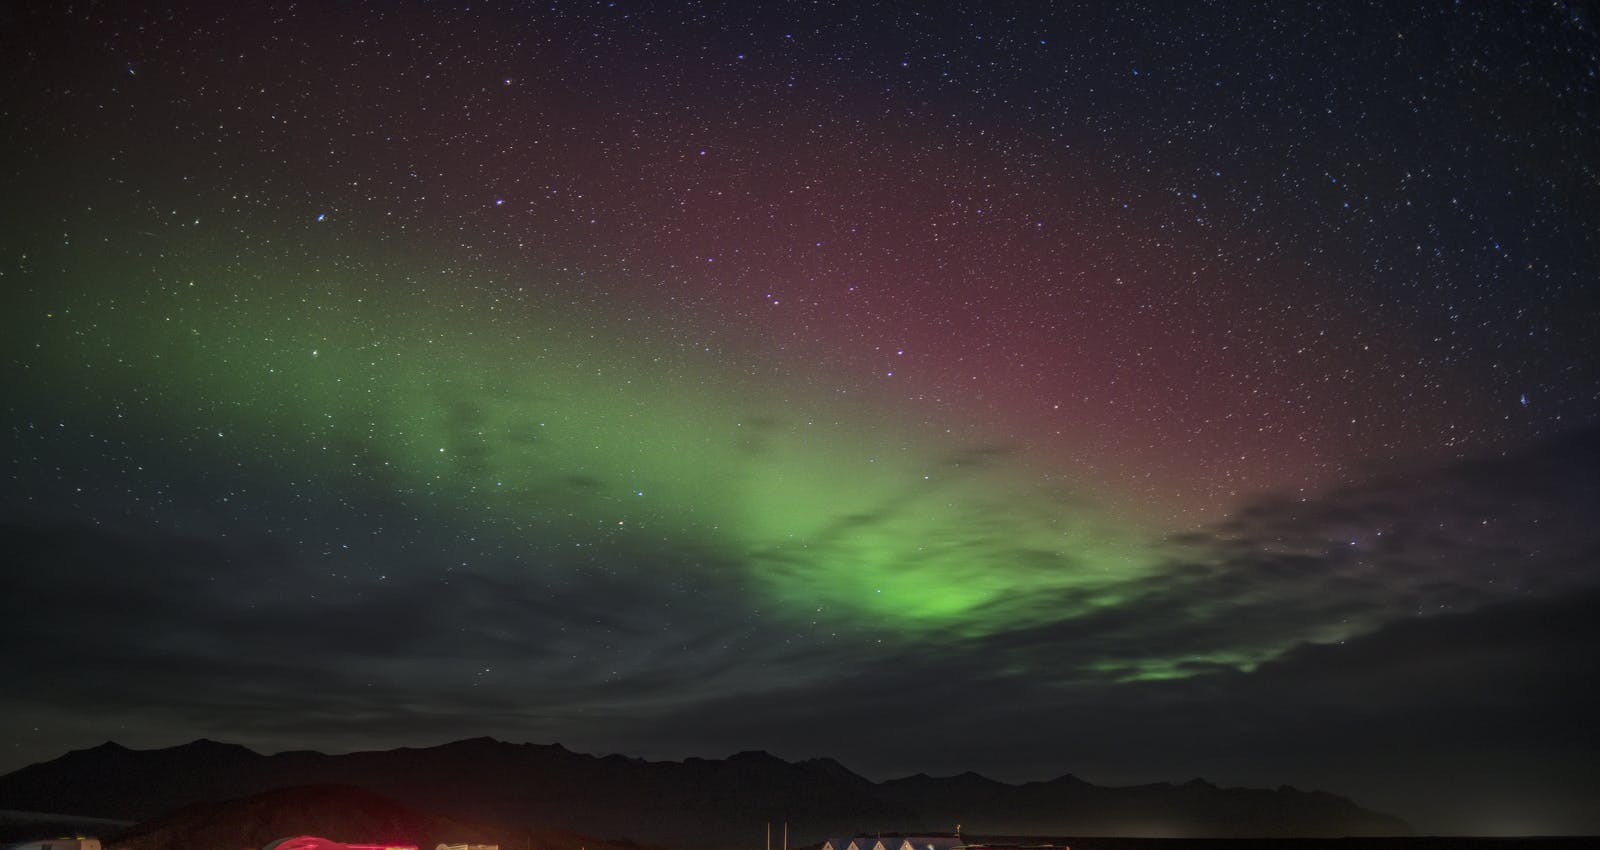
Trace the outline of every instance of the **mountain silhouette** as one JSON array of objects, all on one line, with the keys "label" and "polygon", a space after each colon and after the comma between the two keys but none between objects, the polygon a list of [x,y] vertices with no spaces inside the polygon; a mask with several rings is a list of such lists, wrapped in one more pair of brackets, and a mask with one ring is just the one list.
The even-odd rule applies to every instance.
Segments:
[{"label": "mountain silhouette", "polygon": [[537,842],[524,830],[493,827],[427,813],[351,785],[311,785],[272,790],[241,799],[191,804],[167,815],[108,837],[102,844],[111,850],[166,850],[170,848],[259,848],[279,838],[308,834],[348,843],[386,843],[432,849],[441,843],[496,843],[504,850],[577,850],[578,842]]},{"label": "mountain silhouette", "polygon": [[480,737],[434,747],[329,755],[305,750],[263,756],[243,747],[204,740],[165,749],[134,751],[110,742],[0,776],[0,807],[146,821],[195,803],[245,797],[275,788],[329,783],[357,787],[423,810],[470,821],[573,832],[699,850],[744,847],[762,839],[766,822],[789,823],[791,847],[820,842],[825,836],[882,830],[949,831],[959,822],[972,835],[1098,835],[1288,837],[1408,834],[1407,824],[1334,795],[1282,787],[1275,790],[1218,787],[1204,781],[1103,788],[1070,776],[1013,786],[972,773],[949,777],[918,775],[875,784],[830,758],[788,762],[763,752],[743,752],[721,760],[692,758],[677,762],[579,754],[557,745],[513,744]]}]

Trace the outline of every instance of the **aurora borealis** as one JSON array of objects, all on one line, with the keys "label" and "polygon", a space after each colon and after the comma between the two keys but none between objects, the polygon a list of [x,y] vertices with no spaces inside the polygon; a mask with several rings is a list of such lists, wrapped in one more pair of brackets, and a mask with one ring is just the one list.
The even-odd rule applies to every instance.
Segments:
[{"label": "aurora borealis", "polygon": [[1094,6],[559,3],[140,8],[16,8],[0,17],[3,231],[7,566],[0,592],[5,770],[105,739],[163,744],[205,735],[263,748],[397,746],[482,734],[663,758],[765,748],[787,757],[832,755],[875,776],[974,769],[1009,778],[1180,779],[1332,788],[1445,832],[1595,832],[1596,750],[1597,454],[1600,41],[1580,5],[1211,4]]}]

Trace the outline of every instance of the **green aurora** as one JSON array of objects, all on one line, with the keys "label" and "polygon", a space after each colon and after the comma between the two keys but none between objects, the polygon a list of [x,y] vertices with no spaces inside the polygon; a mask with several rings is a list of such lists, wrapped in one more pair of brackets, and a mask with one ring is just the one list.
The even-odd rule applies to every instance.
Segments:
[{"label": "green aurora", "polygon": [[749,592],[749,605],[803,622],[827,621],[832,628],[916,640],[977,637],[1115,604],[1118,585],[1153,569],[1147,526],[1110,516],[1059,483],[1064,478],[1027,451],[978,437],[972,425],[936,428],[900,410],[876,408],[818,374],[776,376],[773,364],[660,331],[650,335],[552,305],[468,297],[390,264],[355,265],[343,273],[278,272],[271,288],[256,263],[199,260],[179,253],[130,278],[127,263],[80,259],[61,271],[68,283],[28,303],[37,320],[19,340],[33,385],[89,420],[144,433],[141,442],[179,446],[204,467],[232,470],[230,492],[278,488],[312,481],[344,510],[387,510],[399,520],[439,526],[505,553],[586,549],[595,561],[692,563]]}]

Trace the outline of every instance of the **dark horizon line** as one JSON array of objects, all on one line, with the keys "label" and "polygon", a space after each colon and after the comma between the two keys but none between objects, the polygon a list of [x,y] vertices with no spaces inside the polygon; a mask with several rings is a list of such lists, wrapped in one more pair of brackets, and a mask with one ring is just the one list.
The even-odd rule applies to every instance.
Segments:
[{"label": "dark horizon line", "polygon": [[794,766],[816,763],[831,763],[874,785],[917,779],[952,780],[970,777],[1012,788],[1060,783],[1067,780],[1103,789],[1129,789],[1202,785],[1224,790],[1235,789],[1284,791],[1344,797],[1349,796],[1317,788],[1304,788],[1282,783],[1275,786],[1221,785],[1199,775],[1183,781],[1164,780],[1127,784],[1102,784],[1091,781],[1069,771],[1046,779],[1011,782],[991,777],[973,770],[941,775],[919,772],[875,780],[851,768],[840,759],[832,756],[815,756],[794,760],[784,758],[764,749],[741,750],[722,757],[688,756],[678,759],[666,758],[654,759],[617,752],[601,754],[574,750],[559,742],[543,744],[530,741],[519,742],[503,740],[490,735],[479,735],[425,746],[403,745],[380,749],[360,749],[332,752],[309,748],[261,752],[249,746],[202,736],[183,743],[158,747],[134,748],[109,739],[95,746],[69,750],[54,758],[24,766],[0,776],[6,776],[77,753],[108,749],[139,753],[159,752],[208,745],[242,750],[262,758],[302,753],[333,757],[389,752],[438,750],[461,745],[488,743],[502,746],[554,750],[594,760],[621,759],[650,765],[663,764],[685,765],[695,762],[726,762],[742,757],[763,757]]}]

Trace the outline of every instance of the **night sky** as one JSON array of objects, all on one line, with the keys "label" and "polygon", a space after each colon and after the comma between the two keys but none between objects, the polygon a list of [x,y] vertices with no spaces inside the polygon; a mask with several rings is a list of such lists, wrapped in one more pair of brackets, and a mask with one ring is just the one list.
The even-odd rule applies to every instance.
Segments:
[{"label": "night sky", "polygon": [[1097,783],[1188,780],[1326,788],[1407,818],[1423,832],[1600,832],[1600,229],[1600,11],[1564,2],[1058,4],[560,2],[213,4],[139,11],[133,3],[11,4],[0,10],[0,328],[5,486],[0,492],[0,771],[104,741],[159,747],[206,736],[270,751],[425,745],[478,734],[659,758],[765,749],[787,758],[830,755],[871,777],[975,770],[1012,782],[1071,773]]}]

